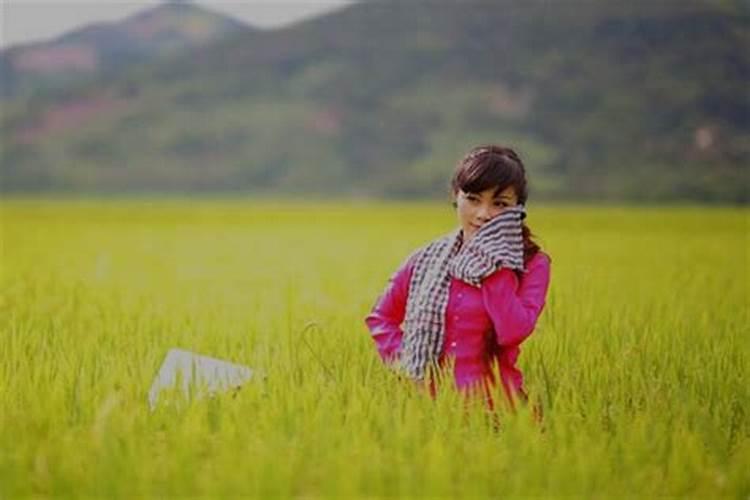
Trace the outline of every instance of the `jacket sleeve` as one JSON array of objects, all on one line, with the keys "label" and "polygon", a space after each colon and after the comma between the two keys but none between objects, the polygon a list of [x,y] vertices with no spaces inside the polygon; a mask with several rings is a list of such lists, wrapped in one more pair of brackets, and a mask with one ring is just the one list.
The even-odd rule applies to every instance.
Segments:
[{"label": "jacket sleeve", "polygon": [[544,307],[550,280],[550,260],[547,255],[540,253],[531,260],[527,271],[520,283],[515,271],[505,268],[501,268],[486,279],[482,285],[483,300],[494,327],[497,342],[499,346],[517,345],[527,338],[534,330],[538,318]]},{"label": "jacket sleeve", "polygon": [[391,277],[388,284],[365,321],[376,344],[379,353],[384,362],[389,362],[393,361],[399,356],[403,334],[401,326],[405,316],[409,285],[413,269],[414,255],[411,255]]}]

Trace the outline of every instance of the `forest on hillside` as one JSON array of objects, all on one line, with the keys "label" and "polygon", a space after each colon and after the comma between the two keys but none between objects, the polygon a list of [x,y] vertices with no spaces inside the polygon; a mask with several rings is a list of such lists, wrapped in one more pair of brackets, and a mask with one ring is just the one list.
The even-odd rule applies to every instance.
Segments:
[{"label": "forest on hillside", "polygon": [[585,8],[536,0],[525,2],[364,2],[284,29],[248,31],[165,58],[139,63],[20,98],[4,100],[0,116],[1,149],[0,188],[7,193],[302,193],[390,197],[443,197],[449,172],[463,153],[477,143],[496,142],[514,146],[528,165],[533,195],[540,199],[658,201],[748,202],[750,151],[750,102],[748,98],[750,17],[738,2],[585,2]]}]

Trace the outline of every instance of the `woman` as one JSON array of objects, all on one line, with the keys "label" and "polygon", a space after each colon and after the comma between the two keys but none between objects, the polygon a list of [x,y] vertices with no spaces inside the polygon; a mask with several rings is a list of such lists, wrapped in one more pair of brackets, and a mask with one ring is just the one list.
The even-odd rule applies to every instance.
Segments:
[{"label": "woman", "polygon": [[481,390],[491,406],[490,389],[496,382],[496,363],[502,384],[511,405],[515,397],[526,399],[522,383],[522,374],[516,366],[520,345],[532,332],[544,306],[550,278],[550,259],[531,238],[531,232],[523,222],[528,191],[524,165],[511,148],[491,145],[473,148],[458,165],[450,183],[460,228],[413,253],[394,274],[366,321],[382,359],[417,381],[428,381],[434,395],[436,369],[452,362],[456,386],[465,391]]}]

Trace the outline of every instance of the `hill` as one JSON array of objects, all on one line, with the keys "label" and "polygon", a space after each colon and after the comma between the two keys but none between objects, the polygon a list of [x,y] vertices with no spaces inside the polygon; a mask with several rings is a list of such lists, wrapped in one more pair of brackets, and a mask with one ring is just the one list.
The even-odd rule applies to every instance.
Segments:
[{"label": "hill", "polygon": [[238,21],[212,12],[187,2],[170,2],[140,12],[121,21],[93,24],[56,38],[52,41],[15,46],[0,52],[0,98],[12,98],[64,87],[85,77],[113,73],[128,66],[175,54],[231,36],[251,29]]},{"label": "hill", "polygon": [[1,174],[4,191],[141,192],[243,191],[273,193],[335,193],[386,196],[443,196],[448,173],[463,151],[480,141],[514,144],[526,160],[532,181],[532,197],[578,199],[680,200],[747,202],[750,122],[746,85],[750,71],[745,49],[750,41],[748,16],[737,3],[708,1],[664,2],[549,2],[533,0],[490,2],[366,2],[284,29],[250,32],[197,49],[189,55],[144,66],[90,83],[85,87],[15,103],[3,114],[2,132],[6,145]]}]

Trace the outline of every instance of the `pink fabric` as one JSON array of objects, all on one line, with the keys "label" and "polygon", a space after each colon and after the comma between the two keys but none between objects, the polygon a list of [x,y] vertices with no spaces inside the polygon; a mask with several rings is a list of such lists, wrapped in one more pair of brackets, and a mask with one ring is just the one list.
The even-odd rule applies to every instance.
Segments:
[{"label": "pink fabric", "polygon": [[[485,279],[479,289],[454,278],[451,280],[445,322],[445,337],[440,361],[443,365],[449,356],[455,360],[454,373],[456,386],[465,390],[477,384],[495,383],[492,365],[496,358],[504,388],[510,394],[524,396],[522,374],[516,365],[521,343],[530,335],[545,304],[550,278],[550,257],[540,251],[526,263],[527,271],[521,281],[511,269],[501,268]],[[392,362],[399,353],[403,334],[401,326],[405,313],[410,279],[414,265],[414,256],[406,260],[391,278],[387,287],[365,320],[384,362]]]}]

